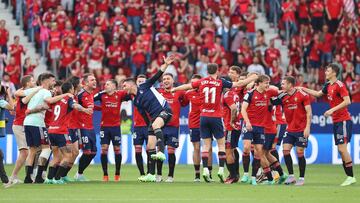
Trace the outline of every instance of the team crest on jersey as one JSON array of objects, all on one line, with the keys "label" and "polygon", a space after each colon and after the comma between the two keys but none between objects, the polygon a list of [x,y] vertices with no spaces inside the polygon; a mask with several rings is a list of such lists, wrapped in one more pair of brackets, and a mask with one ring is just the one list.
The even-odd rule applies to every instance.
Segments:
[{"label": "team crest on jersey", "polygon": [[296,96],[294,99],[296,103],[298,99],[297,98]]}]

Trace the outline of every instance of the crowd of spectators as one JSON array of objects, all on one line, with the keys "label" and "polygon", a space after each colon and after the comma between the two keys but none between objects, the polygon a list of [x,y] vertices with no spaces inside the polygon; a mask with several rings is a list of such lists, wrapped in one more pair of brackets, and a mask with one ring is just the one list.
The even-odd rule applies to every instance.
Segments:
[{"label": "crowd of spectators", "polygon": [[[60,79],[75,75],[80,76],[87,72],[94,72],[99,82],[100,88],[106,80],[113,78],[121,82],[124,78],[141,74],[146,74],[150,76],[156,72],[165,54],[174,54],[179,59],[167,71],[173,74],[178,83],[186,83],[192,74],[197,73],[205,77],[207,63],[211,62],[219,64],[221,76],[226,75],[231,64],[239,66],[245,71],[267,74],[271,77],[273,85],[279,85],[283,75],[291,75],[296,77],[299,84],[319,90],[324,80],[324,69],[329,62],[337,63],[343,68],[339,79],[345,82],[352,94],[354,102],[360,102],[360,20],[358,13],[360,3],[352,0],[353,10],[348,6],[349,0],[187,0],[10,0],[10,6],[17,24],[22,25],[29,41],[33,42],[42,59],[35,60],[28,57],[23,60],[27,50],[19,43],[19,37],[9,39],[5,20],[0,20],[0,72],[3,76],[3,83],[13,83],[14,88],[19,86],[20,75],[32,74],[40,60],[46,62],[50,70],[57,74]],[[254,21],[264,13],[269,24],[278,31],[278,38],[267,39],[267,30],[259,29]],[[284,51],[275,47],[275,40],[281,40],[288,49]],[[290,64],[285,64],[281,59],[281,53],[286,53]]]}]

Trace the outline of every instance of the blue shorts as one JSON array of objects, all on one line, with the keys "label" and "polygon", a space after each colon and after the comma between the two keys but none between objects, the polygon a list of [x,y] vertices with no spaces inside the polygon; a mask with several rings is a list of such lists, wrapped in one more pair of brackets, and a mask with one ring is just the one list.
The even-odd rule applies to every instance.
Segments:
[{"label": "blue shorts", "polygon": [[26,140],[28,147],[38,147],[42,145],[48,144],[48,141],[47,130],[45,127],[31,126],[24,126]]},{"label": "blue shorts", "polygon": [[179,145],[179,129],[178,127],[166,126],[162,129],[164,137],[164,141],[165,145],[170,146],[174,148],[177,148]]},{"label": "blue shorts", "polygon": [[222,118],[210,117],[205,117],[201,116],[200,119],[200,134],[202,139],[205,139],[215,137],[215,139],[220,139],[224,137],[224,128]]},{"label": "blue shorts", "polygon": [[319,61],[317,61],[309,60],[310,66],[310,68],[317,69],[319,69],[321,65]]},{"label": "blue shorts", "polygon": [[68,129],[69,133],[69,138],[70,136],[71,143],[74,143],[80,140],[80,133],[79,131],[81,130],[77,129]]},{"label": "blue shorts", "polygon": [[113,146],[120,146],[121,144],[121,131],[120,126],[115,126],[117,127],[102,127],[100,131],[100,144],[102,145],[104,144],[109,145],[111,140]]},{"label": "blue shorts", "polygon": [[263,147],[265,150],[271,150],[273,145],[275,142],[275,140],[276,134],[265,134],[265,143]]},{"label": "blue shorts", "polygon": [[148,140],[148,127],[144,126],[146,127],[134,127],[133,138],[133,145],[143,145],[145,141],[146,144]]},{"label": "blue shorts", "polygon": [[193,128],[191,129],[190,130],[190,134],[191,142],[200,142],[200,129],[198,128]]},{"label": "blue shorts", "polygon": [[335,143],[335,145],[344,144],[346,144],[350,142],[352,137],[352,124],[353,126],[352,120],[348,120],[346,121],[333,123],[333,131]]},{"label": "blue shorts", "polygon": [[252,142],[252,144],[259,144],[264,145],[265,143],[264,127],[254,126],[252,126],[252,131],[247,131],[246,126],[245,124],[242,129],[243,136],[243,140],[251,140]]},{"label": "blue shorts", "polygon": [[96,135],[94,129],[89,130],[87,129],[80,129],[81,145],[81,149],[84,150],[88,150],[92,152],[97,152],[96,139]]},{"label": "blue shorts", "polygon": [[287,125],[288,124],[280,124],[282,125],[277,125],[277,134],[275,140],[277,140],[277,145],[280,146],[283,139],[283,137],[286,131]]},{"label": "blue shorts", "polygon": [[290,144],[294,146],[306,148],[308,144],[308,139],[304,137],[304,136],[303,132],[286,132],[284,135],[283,140],[283,144]]},{"label": "blue shorts", "polygon": [[65,146],[69,144],[71,144],[70,136],[66,134],[49,134],[49,141],[52,147],[53,146],[58,147],[60,148]]},{"label": "blue shorts", "polygon": [[233,149],[238,147],[238,145],[239,139],[241,134],[239,130],[233,130],[231,131],[226,131],[225,134],[226,138],[226,142],[225,145],[227,149]]}]

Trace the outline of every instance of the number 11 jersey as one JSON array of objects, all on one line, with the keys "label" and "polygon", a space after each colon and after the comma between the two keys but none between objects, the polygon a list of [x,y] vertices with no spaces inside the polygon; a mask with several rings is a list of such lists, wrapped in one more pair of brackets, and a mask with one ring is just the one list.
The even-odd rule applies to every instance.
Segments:
[{"label": "number 11 jersey", "polygon": [[215,79],[209,76],[192,83],[191,84],[193,88],[198,88],[199,90],[200,96],[202,103],[201,108],[201,112],[200,116],[207,117],[209,117],[222,118],[223,114],[222,105],[222,92],[223,88],[231,88],[232,86],[232,82],[222,79]]}]

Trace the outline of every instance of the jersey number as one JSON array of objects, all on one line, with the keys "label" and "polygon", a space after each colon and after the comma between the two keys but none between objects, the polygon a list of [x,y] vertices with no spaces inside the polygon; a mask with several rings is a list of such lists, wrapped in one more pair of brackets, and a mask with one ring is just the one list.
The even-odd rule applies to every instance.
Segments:
[{"label": "jersey number", "polygon": [[60,105],[56,105],[54,109],[54,114],[55,116],[54,121],[55,121],[59,118],[61,110],[61,109]]},{"label": "jersey number", "polygon": [[209,97],[211,97],[210,99],[210,103],[214,104],[215,103],[216,95],[216,87],[208,88],[210,87],[206,87],[203,90],[204,95],[205,93],[205,103],[209,103]]}]

